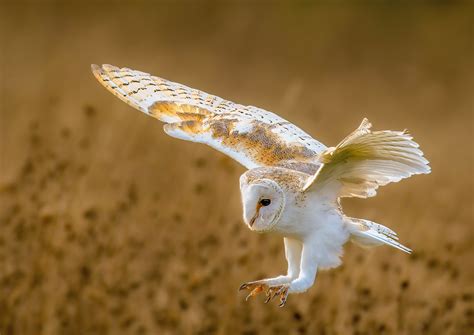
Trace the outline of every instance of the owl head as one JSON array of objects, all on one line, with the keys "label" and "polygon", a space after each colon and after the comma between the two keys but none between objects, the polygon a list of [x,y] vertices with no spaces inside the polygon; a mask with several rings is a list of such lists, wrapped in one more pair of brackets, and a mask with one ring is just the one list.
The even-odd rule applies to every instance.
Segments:
[{"label": "owl head", "polygon": [[250,229],[259,232],[264,232],[270,230],[278,223],[285,208],[286,199],[284,192],[277,182],[270,179],[263,178],[251,181],[250,183],[241,183],[241,192],[243,208],[243,219]]}]

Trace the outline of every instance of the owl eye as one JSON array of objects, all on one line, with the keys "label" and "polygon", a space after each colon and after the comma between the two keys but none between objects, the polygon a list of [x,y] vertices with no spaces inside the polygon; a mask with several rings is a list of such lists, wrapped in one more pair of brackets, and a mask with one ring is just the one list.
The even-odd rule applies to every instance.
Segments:
[{"label": "owl eye", "polygon": [[260,203],[262,206],[267,206],[271,204],[271,200],[269,199],[262,199],[261,198]]}]

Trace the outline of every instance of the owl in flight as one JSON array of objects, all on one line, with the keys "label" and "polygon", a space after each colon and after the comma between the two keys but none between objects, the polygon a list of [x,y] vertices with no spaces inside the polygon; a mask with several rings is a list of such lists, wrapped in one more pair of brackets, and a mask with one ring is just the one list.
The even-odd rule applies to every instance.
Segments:
[{"label": "owl in flight", "polygon": [[279,296],[280,306],[285,304],[289,293],[302,293],[313,285],[318,269],[333,268],[341,264],[343,245],[350,240],[367,247],[385,244],[409,253],[410,249],[399,243],[396,233],[385,226],[363,219],[352,218],[344,215],[339,202],[340,197],[354,197],[365,198],[375,196],[378,187],[413,175],[430,173],[429,162],[424,158],[419,146],[406,131],[372,131],[370,122],[365,118],[359,127],[334,147],[327,147],[291,123],[271,112],[252,106],[240,105],[210,94],[139,71],[107,65],[92,65],[92,71],[99,82],[120,99],[135,108],[165,123],[164,130],[170,136],[185,140],[206,144],[231,157],[248,169],[240,178],[240,186],[243,209],[243,220],[250,230],[262,233],[270,231],[283,237],[288,269],[286,275],[244,283],[239,290],[249,290],[248,298],[261,293],[266,293],[265,303]]}]

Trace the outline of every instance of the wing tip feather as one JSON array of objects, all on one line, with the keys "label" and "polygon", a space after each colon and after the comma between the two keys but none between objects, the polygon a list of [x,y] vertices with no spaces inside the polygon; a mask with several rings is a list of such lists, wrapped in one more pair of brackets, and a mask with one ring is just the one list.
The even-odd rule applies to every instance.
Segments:
[{"label": "wing tip feather", "polygon": [[359,127],[359,129],[364,129],[368,130],[371,129],[372,125],[372,123],[367,119],[369,118],[364,117]]},{"label": "wing tip feather", "polygon": [[98,80],[102,80],[101,75],[102,77],[103,73],[102,67],[96,64],[91,64],[91,70],[93,74]]},{"label": "wing tip feather", "polygon": [[100,69],[101,67],[99,65],[95,64],[91,64],[91,68],[92,72],[96,72],[101,70]]}]

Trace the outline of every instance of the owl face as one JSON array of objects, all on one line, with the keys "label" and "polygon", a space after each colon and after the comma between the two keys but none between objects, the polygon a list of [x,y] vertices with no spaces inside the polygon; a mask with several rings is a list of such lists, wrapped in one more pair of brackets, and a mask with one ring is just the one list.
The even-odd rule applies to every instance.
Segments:
[{"label": "owl face", "polygon": [[267,179],[260,179],[246,185],[242,185],[241,190],[243,209],[243,217],[245,222],[251,230],[262,232],[269,230],[277,224],[281,216],[285,206],[285,196],[283,191],[279,185],[274,181]]}]

